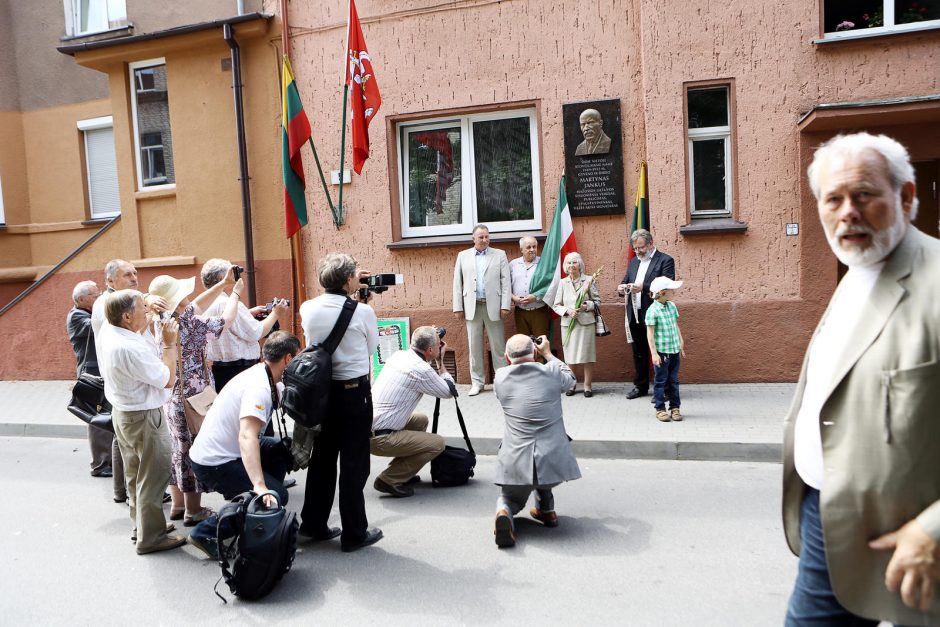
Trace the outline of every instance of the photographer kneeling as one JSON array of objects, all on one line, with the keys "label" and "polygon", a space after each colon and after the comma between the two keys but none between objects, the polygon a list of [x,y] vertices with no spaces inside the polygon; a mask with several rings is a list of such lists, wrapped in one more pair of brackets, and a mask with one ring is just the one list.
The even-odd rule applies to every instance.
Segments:
[{"label": "photographer kneeling", "polygon": [[414,492],[409,484],[417,481],[417,472],[445,449],[444,439],[439,435],[426,432],[429,417],[413,412],[424,393],[439,398],[452,398],[456,396],[454,381],[443,365],[442,353],[446,347],[442,339],[443,333],[430,325],[416,328],[412,336],[411,349],[395,352],[381,370],[373,389],[373,436],[370,443],[370,451],[374,455],[394,458],[386,469],[374,482],[374,489],[395,497],[411,497]]},{"label": "photographer kneeling", "polygon": [[[235,376],[222,390],[210,409],[190,451],[194,473],[206,490],[219,492],[228,500],[249,490],[259,493],[270,491],[277,493],[281,506],[288,502],[288,493],[284,486],[284,477],[293,464],[289,451],[278,438],[260,435],[271,420],[278,402],[282,373],[293,357],[300,352],[300,341],[288,332],[278,331],[270,335],[263,348],[263,361]],[[217,517],[213,516],[197,525],[188,539],[189,543],[214,559],[218,559]],[[275,505],[273,496],[265,496],[267,506]]]}]

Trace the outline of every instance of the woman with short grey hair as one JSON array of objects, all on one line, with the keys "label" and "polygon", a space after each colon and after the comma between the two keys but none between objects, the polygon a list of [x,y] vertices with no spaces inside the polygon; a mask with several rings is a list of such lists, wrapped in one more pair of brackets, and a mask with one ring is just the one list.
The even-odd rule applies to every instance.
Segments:
[{"label": "woman with short grey hair", "polygon": [[[583,364],[584,370],[584,397],[592,397],[593,366],[596,361],[595,313],[600,309],[600,296],[591,276],[586,277],[585,265],[581,256],[575,251],[565,256],[563,266],[568,276],[561,280],[555,296],[553,309],[561,318],[561,325],[565,362],[570,365]],[[576,384],[565,393],[569,396],[574,395]],[[576,303],[583,293],[584,297],[581,304]]]}]

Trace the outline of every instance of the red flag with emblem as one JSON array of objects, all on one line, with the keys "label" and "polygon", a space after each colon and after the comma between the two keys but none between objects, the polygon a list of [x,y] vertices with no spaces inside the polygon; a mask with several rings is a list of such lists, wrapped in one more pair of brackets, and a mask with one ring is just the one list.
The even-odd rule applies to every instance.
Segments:
[{"label": "red flag with emblem", "polygon": [[362,167],[369,156],[369,143],[368,126],[381,105],[381,98],[375,78],[371,60],[364,39],[354,0],[349,0],[347,68],[346,81],[350,88],[351,96],[353,165],[356,173],[361,174]]}]

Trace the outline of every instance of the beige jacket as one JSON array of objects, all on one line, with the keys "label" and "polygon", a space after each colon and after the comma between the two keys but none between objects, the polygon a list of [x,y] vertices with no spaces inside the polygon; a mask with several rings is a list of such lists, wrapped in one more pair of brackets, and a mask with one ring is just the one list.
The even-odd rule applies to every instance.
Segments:
[{"label": "beige jacket", "polygon": [[[838,599],[851,613],[901,624],[940,624],[940,594],[936,594],[930,611],[925,613],[905,607],[898,594],[887,591],[884,580],[891,551],[875,551],[867,547],[868,541],[895,530],[916,517],[930,536],[940,541],[940,242],[910,226],[899,247],[891,254],[868,299],[850,345],[842,354],[832,356],[839,363],[820,417],[825,474],[820,506],[832,587]],[[783,503],[784,528],[790,549],[798,556],[800,549],[799,524],[800,503],[806,487],[794,468],[794,427],[806,382],[806,360],[792,404],[785,421]]]},{"label": "beige jacket", "polygon": [[[511,284],[508,259],[504,251],[488,247],[485,255],[484,288],[487,316],[492,321],[500,321],[500,310],[511,310]],[[476,249],[470,248],[459,253],[455,264],[453,286],[453,312],[463,311],[467,321],[473,320],[476,308]]]}]

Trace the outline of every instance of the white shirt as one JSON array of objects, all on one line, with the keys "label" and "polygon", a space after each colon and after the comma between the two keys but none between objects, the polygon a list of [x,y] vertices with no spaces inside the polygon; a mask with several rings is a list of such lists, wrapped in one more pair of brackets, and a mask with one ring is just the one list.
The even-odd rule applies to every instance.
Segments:
[{"label": "white shirt", "polygon": [[824,477],[824,465],[820,426],[820,411],[825,401],[833,379],[838,358],[851,342],[865,302],[870,297],[876,281],[885,263],[866,266],[852,266],[841,280],[819,329],[810,345],[806,374],[806,383],[794,428],[794,461],[797,472],[807,485],[818,490],[822,489]]},{"label": "white shirt", "polygon": [[452,392],[447,382],[455,383],[449,373],[438,374],[427,361],[410,348],[394,353],[383,367],[372,389],[373,399],[373,430],[391,429],[396,430],[403,429],[423,395],[427,394],[439,398],[452,398]]},{"label": "white shirt", "polygon": [[[273,413],[270,383],[263,363],[259,363],[238,374],[225,385],[208,412],[198,435],[189,451],[189,455],[192,461],[205,466],[217,466],[242,457],[239,442],[240,422],[242,418],[254,418],[261,422],[262,426],[259,437],[263,432]],[[283,389],[283,384],[277,383],[279,394]]]},{"label": "white shirt", "polygon": [[[345,334],[332,356],[332,379],[340,381],[353,379],[370,374],[371,357],[378,345],[378,334],[377,319],[373,309],[369,305],[360,303],[355,309]],[[347,298],[341,295],[326,293],[303,303],[299,310],[308,346],[325,341],[335,325]]]},{"label": "white shirt", "polygon": [[170,379],[170,371],[154,351],[152,342],[142,335],[123,328],[107,324],[101,326],[101,335],[99,343],[101,350],[98,354],[99,366],[105,385],[105,395],[114,407],[123,411],[133,411],[159,408],[168,401],[171,391],[164,387]]},{"label": "white shirt", "polygon": [[[511,280],[511,289],[514,296],[526,297],[530,294],[529,288],[531,279],[536,269],[541,256],[536,256],[531,264],[526,266],[523,256],[513,260],[509,264]],[[516,307],[525,310],[533,310],[546,306],[542,300],[537,298],[534,302],[526,305],[517,304]]]},{"label": "white shirt", "polygon": [[485,299],[486,295],[485,290],[485,272],[487,263],[486,260],[486,252],[488,249],[481,251],[474,249],[475,258],[476,280],[476,297],[478,300]]},{"label": "white shirt", "polygon": [[638,312],[641,306],[642,288],[649,265],[656,251],[655,246],[649,253],[645,260],[641,260],[633,283],[641,286],[641,291],[632,294],[632,302],[635,319],[639,318]]},{"label": "white shirt", "polygon": [[[259,342],[263,332],[263,323],[252,316],[248,309],[243,303],[239,302],[235,319],[232,325],[217,338],[210,334],[208,338],[207,351],[207,359],[214,362],[227,362],[241,360],[252,360],[257,361],[261,355]],[[223,292],[203,313],[203,317],[221,317],[231,297]]]}]

